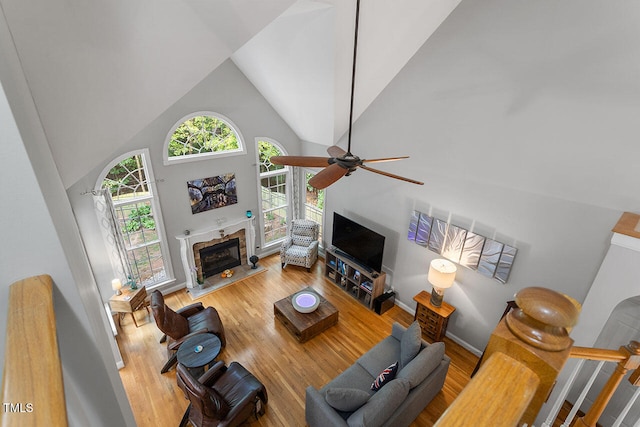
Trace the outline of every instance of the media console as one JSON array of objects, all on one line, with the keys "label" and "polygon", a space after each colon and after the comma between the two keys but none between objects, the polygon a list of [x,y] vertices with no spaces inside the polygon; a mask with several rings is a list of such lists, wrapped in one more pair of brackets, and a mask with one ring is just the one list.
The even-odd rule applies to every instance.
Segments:
[{"label": "media console", "polygon": [[326,249],[325,258],[325,277],[340,287],[370,309],[373,309],[374,299],[381,295],[384,291],[386,276],[384,272],[379,273],[361,265],[354,261],[347,255],[338,250],[332,249]]}]

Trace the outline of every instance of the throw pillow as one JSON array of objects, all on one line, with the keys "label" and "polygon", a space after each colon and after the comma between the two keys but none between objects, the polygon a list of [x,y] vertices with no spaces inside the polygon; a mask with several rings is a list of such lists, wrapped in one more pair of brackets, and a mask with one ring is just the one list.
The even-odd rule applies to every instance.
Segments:
[{"label": "throw pillow", "polygon": [[374,381],[371,386],[371,390],[376,391],[383,387],[387,383],[395,378],[398,368],[398,362],[396,361],[388,367],[383,370]]},{"label": "throw pillow", "polygon": [[423,382],[433,370],[440,365],[445,354],[445,346],[443,342],[437,342],[427,346],[412,360],[398,372],[398,378],[405,378],[409,380],[411,388],[412,388]]},{"label": "throw pillow", "polygon": [[421,347],[422,339],[421,332],[422,334],[421,328],[418,321],[414,321],[405,331],[402,336],[400,346],[400,366],[403,367],[407,365],[419,352]]},{"label": "throw pillow", "polygon": [[358,409],[368,401],[370,396],[366,391],[352,388],[328,388],[325,392],[325,401],[336,410],[347,412],[352,412]]}]

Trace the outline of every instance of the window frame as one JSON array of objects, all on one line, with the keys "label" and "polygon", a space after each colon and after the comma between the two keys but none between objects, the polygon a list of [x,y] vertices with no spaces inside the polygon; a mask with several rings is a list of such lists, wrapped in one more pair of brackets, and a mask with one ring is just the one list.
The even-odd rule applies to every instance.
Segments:
[{"label": "window frame", "polygon": [[307,191],[306,189],[308,182],[306,177],[308,173],[314,176],[321,170],[309,168],[301,168],[300,180],[302,184],[300,194],[302,208],[300,218],[315,220],[315,218],[308,218],[307,215],[308,210],[320,212],[321,221],[319,221],[320,230],[319,231],[319,237],[320,245],[322,245],[324,234],[324,224],[326,200],[327,193],[326,188],[321,190],[323,194],[323,208],[321,210],[314,206],[307,204],[307,197],[306,199]]},{"label": "window frame", "polygon": [[277,239],[266,243],[265,223],[264,218],[265,213],[262,207],[262,179],[272,176],[279,175],[285,175],[286,206],[287,224],[288,224],[293,215],[292,200],[292,192],[293,186],[292,181],[294,178],[292,168],[288,166],[284,166],[284,168],[275,171],[265,172],[260,172],[260,154],[259,141],[267,142],[277,147],[283,155],[287,155],[287,152],[283,145],[274,139],[266,137],[255,137],[256,157],[257,182],[258,202],[258,221],[260,240],[260,247],[264,250],[275,248],[280,246],[286,235],[279,239]]},{"label": "window frame", "polygon": [[[146,286],[148,291],[164,286],[175,281],[175,277],[166,235],[159,196],[153,171],[150,161],[150,154],[149,150],[145,148],[128,152],[117,157],[107,164],[98,176],[95,187],[96,192],[101,189],[104,181],[111,169],[124,160],[133,156],[140,155],[142,164],[146,178],[146,183],[149,189],[149,195],[139,196],[127,201],[118,202],[114,200],[114,206],[117,210],[118,206],[149,201],[156,226],[157,240],[159,244],[163,260],[165,275],[165,279]],[[156,242],[147,244],[137,245],[130,250],[134,250],[157,243]],[[121,235],[122,238],[127,242],[127,236]],[[127,247],[127,258],[129,261],[129,250]]]},{"label": "window frame", "polygon": [[[247,153],[246,145],[243,137],[238,127],[227,117],[221,114],[211,111],[198,111],[189,114],[177,121],[172,127],[165,138],[163,149],[163,162],[165,166],[209,159],[243,155]],[[168,151],[171,140],[176,130],[186,121],[199,116],[207,116],[215,118],[224,122],[235,134],[239,145],[239,149],[220,152],[211,152],[192,154],[170,157]]]}]

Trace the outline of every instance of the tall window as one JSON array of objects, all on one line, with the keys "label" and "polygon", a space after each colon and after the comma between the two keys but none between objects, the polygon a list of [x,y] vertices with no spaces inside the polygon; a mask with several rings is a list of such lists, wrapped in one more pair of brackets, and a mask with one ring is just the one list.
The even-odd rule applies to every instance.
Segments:
[{"label": "tall window", "polygon": [[164,163],[170,164],[216,157],[245,154],[246,150],[240,134],[228,118],[212,112],[197,112],[189,115],[180,120],[170,131],[165,142]]},{"label": "tall window", "polygon": [[281,240],[286,236],[287,228],[287,221],[289,209],[289,201],[288,190],[290,174],[290,169],[286,166],[272,164],[269,160],[271,156],[280,155],[285,155],[284,151],[273,141],[261,139],[257,141],[258,147],[259,165],[259,178],[261,198],[263,246],[268,246]]},{"label": "tall window", "polygon": [[320,235],[319,240],[322,241],[322,230],[324,209],[325,193],[324,189],[316,189],[308,184],[309,181],[315,174],[306,170],[305,175],[305,189],[304,218],[317,222],[320,226]]},{"label": "tall window", "polygon": [[152,174],[146,162],[146,152],[140,152],[121,159],[107,171],[102,181],[101,188],[109,190],[112,198],[120,233],[125,245],[129,266],[133,275],[132,279],[141,285],[150,286],[164,282],[173,278],[162,223],[157,197],[154,193],[153,186]]}]

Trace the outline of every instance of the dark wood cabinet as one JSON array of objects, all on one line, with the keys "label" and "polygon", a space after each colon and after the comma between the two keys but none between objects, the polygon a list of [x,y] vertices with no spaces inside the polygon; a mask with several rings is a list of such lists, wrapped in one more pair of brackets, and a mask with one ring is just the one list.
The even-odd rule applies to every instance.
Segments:
[{"label": "dark wood cabinet", "polygon": [[423,334],[432,341],[442,341],[445,335],[449,318],[456,308],[443,301],[441,307],[435,307],[430,302],[430,295],[427,291],[422,291],[413,298],[417,304],[414,319],[418,321],[421,327]]}]

